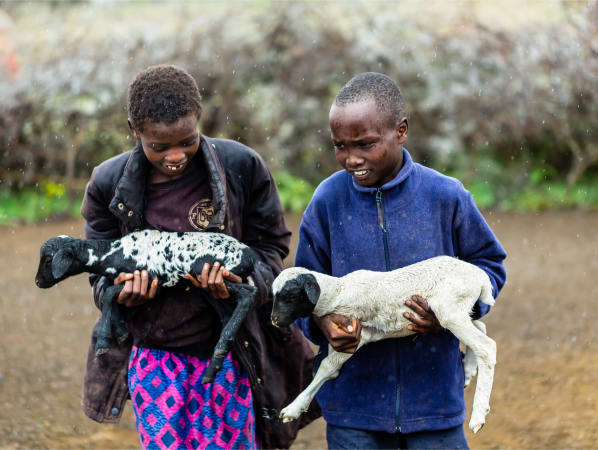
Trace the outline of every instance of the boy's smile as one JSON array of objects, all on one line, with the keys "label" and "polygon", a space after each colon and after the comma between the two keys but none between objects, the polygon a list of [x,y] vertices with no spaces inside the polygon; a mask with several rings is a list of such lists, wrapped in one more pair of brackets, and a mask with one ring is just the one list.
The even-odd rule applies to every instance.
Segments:
[{"label": "boy's smile", "polygon": [[198,118],[193,114],[189,114],[172,123],[158,122],[160,123],[146,122],[143,127],[143,131],[132,129],[134,136],[141,141],[144,152],[152,167],[149,182],[154,183],[177,179],[183,175],[199,148]]},{"label": "boy's smile", "polygon": [[389,113],[380,111],[372,99],[367,99],[344,105],[332,105],[329,116],[331,136],[335,149],[335,156],[340,165],[351,174],[361,186],[379,187],[393,179],[399,172],[403,164],[402,144],[406,141],[408,128],[406,118],[394,127],[390,125]]}]

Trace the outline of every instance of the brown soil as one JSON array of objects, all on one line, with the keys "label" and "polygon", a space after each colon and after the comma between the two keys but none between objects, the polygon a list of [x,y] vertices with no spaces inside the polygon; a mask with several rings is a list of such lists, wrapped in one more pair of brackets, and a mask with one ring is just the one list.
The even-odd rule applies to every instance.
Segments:
[{"label": "brown soil", "polygon": [[[499,353],[491,402],[492,410],[483,429],[475,436],[468,432],[469,444],[475,448],[598,448],[598,389],[596,385],[598,367],[598,311],[594,304],[598,298],[598,213],[569,212],[522,215],[487,213],[486,217],[509,253],[507,262],[508,282],[495,307],[486,320],[489,335],[497,341]],[[0,424],[0,448],[139,448],[131,411],[127,410],[121,425],[100,425],[86,418],[79,408],[81,384],[90,328],[97,314],[90,297],[86,276],[70,279],[47,291],[40,291],[33,283],[40,243],[56,234],[82,235],[82,222],[63,222],[32,226],[0,228]],[[301,432],[294,448],[325,448],[324,423],[320,420]],[[467,391],[468,412],[472,401],[471,386]],[[298,218],[292,217],[288,221],[295,231]]]}]

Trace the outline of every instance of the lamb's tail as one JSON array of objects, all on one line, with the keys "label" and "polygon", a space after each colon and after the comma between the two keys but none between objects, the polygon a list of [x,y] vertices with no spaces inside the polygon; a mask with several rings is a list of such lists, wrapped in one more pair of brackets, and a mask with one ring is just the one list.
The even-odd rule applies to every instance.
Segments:
[{"label": "lamb's tail", "polygon": [[492,294],[492,285],[487,275],[486,276],[484,282],[482,285],[481,293],[480,296],[480,300],[484,303],[490,306],[493,306],[495,302],[494,298]]}]

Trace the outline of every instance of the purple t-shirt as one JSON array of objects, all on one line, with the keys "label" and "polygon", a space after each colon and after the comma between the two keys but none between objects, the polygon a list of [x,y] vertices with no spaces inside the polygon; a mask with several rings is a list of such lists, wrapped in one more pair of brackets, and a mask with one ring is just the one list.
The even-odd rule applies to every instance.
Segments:
[{"label": "purple t-shirt", "polygon": [[[129,322],[136,346],[163,349],[186,353],[201,357],[209,357],[220,333],[221,323],[216,311],[204,300],[195,295],[191,295],[192,290],[185,282],[172,288],[161,287],[156,298],[140,307]],[[145,194],[144,228],[175,232],[200,232],[205,230],[214,211],[211,198],[211,191],[206,171],[199,167],[189,167],[187,173],[178,179],[161,183],[147,184]],[[178,320],[172,321],[173,315]]]}]

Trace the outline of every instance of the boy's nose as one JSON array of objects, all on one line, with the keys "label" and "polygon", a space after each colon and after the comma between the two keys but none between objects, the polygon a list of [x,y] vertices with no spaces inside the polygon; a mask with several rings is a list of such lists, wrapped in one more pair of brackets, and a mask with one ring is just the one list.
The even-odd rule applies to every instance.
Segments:
[{"label": "boy's nose", "polygon": [[350,152],[349,152],[347,156],[346,162],[347,166],[352,167],[359,167],[359,166],[363,165],[364,159],[361,157],[357,155]]}]

